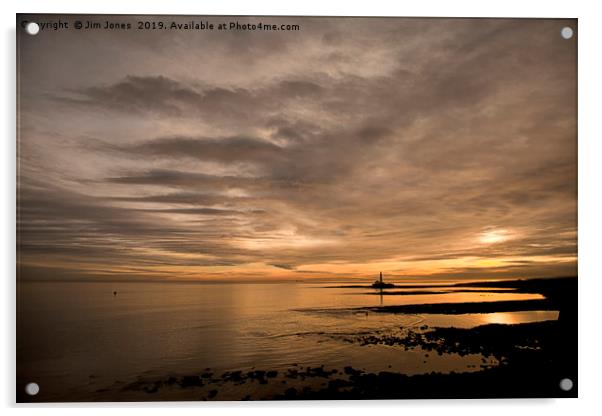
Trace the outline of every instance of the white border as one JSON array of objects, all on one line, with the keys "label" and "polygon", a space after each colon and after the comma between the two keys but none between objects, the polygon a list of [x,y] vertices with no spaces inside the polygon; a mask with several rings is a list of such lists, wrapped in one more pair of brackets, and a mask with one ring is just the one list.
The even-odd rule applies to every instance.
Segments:
[{"label": "white border", "polygon": [[[12,4],[2,1],[2,79],[5,95],[2,101],[2,126],[5,133],[2,139],[0,176],[2,234],[0,255],[3,268],[1,297],[2,325],[0,348],[0,405],[8,408],[9,413],[57,415],[82,413],[82,406],[87,414],[103,414],[120,407],[127,408],[128,414],[163,415],[166,407],[187,414],[230,414],[234,411],[245,411],[251,415],[282,414],[332,413],[336,408],[350,415],[364,414],[372,408],[381,413],[396,413],[462,415],[506,415],[510,413],[544,412],[549,415],[596,414],[600,411],[601,368],[599,347],[602,340],[598,333],[602,287],[601,259],[602,248],[597,244],[602,233],[601,152],[602,133],[599,120],[602,106],[599,101],[601,89],[602,60],[600,55],[602,36],[602,15],[596,1],[547,1],[535,2],[508,0],[498,2],[455,0],[401,2],[373,0],[354,4],[344,1],[304,0],[294,4],[284,1],[249,0],[209,2],[141,0],[67,1],[23,0]],[[15,104],[15,16],[16,12],[27,13],[215,14],[254,15],[438,16],[477,17],[560,17],[579,18],[579,254],[580,315],[579,400],[514,400],[400,401],[245,403],[165,403],[22,406],[14,406],[15,294]]]}]

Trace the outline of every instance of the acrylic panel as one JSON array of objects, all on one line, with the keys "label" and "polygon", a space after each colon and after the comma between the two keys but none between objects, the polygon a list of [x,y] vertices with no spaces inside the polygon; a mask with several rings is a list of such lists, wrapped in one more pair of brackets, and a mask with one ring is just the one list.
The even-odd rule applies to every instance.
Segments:
[{"label": "acrylic panel", "polygon": [[546,19],[242,16],[26,15],[17,15],[17,287],[16,394],[18,402],[49,402],[577,397],[577,19]]}]

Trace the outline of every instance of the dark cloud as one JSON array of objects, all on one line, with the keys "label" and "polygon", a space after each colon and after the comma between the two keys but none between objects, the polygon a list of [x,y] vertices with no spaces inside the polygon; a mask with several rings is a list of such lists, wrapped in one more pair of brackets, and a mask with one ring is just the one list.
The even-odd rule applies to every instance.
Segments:
[{"label": "dark cloud", "polygon": [[85,98],[77,99],[72,99],[75,105],[95,105],[110,108],[116,111],[148,111],[165,112],[169,114],[180,114],[182,106],[188,106],[204,99],[203,95],[174,81],[163,76],[150,77],[128,76],[124,79],[114,84],[106,86],[94,86],[83,89],[80,94]]},{"label": "dark cloud", "polygon": [[217,188],[252,187],[260,180],[255,178],[231,176],[220,176],[201,173],[179,171],[177,170],[152,170],[144,173],[109,178],[103,179],[107,182],[118,184],[133,185],[146,185],[169,186],[200,189],[205,188]]},{"label": "dark cloud", "polygon": [[275,144],[259,139],[244,137],[231,137],[215,139],[207,138],[173,137],[157,139],[135,145],[116,147],[117,151],[153,157],[188,157],[200,160],[218,161],[224,163],[231,163],[247,161],[269,163],[276,163],[283,154],[283,149]]},{"label": "dark cloud", "polygon": [[195,215],[212,216],[230,216],[240,214],[242,213],[239,211],[222,209],[208,208],[172,208],[170,209],[138,209],[138,211],[157,213],[187,214]]},{"label": "dark cloud", "polygon": [[286,270],[294,270],[295,268],[294,266],[287,264],[271,264],[271,266],[275,266],[274,267]]},{"label": "dark cloud", "polygon": [[174,80],[163,75],[147,76],[129,75],[113,84],[82,88],[55,95],[54,100],[77,107],[94,107],[113,112],[124,112],[138,114],[149,113],[153,115],[206,117],[210,121],[219,120],[229,122],[248,119],[252,113],[260,111],[276,111],[292,101],[315,99],[320,98],[327,90],[315,82],[301,79],[283,80],[262,88],[249,88],[195,85]]},{"label": "dark cloud", "polygon": [[234,198],[218,194],[196,193],[179,192],[173,193],[132,197],[112,197],[110,200],[122,202],[145,203],[160,203],[175,204],[198,205],[211,205],[228,202],[232,200],[241,200],[245,198]]}]

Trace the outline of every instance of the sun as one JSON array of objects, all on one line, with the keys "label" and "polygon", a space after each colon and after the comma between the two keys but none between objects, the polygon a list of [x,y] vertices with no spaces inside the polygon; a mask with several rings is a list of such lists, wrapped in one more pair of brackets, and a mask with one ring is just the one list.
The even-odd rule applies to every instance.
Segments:
[{"label": "sun", "polygon": [[488,230],[481,233],[478,238],[478,241],[483,244],[493,244],[505,241],[510,238],[510,234],[507,230],[499,229],[493,230]]}]

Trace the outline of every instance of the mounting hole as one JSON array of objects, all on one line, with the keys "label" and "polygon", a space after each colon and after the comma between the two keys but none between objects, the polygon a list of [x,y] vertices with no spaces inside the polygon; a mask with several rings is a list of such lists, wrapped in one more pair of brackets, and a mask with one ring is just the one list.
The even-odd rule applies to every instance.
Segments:
[{"label": "mounting hole", "polygon": [[35,35],[39,32],[40,28],[38,24],[34,22],[28,22],[25,27],[25,31],[30,35]]},{"label": "mounting hole", "polygon": [[561,36],[565,39],[571,39],[573,36],[573,30],[572,28],[568,26],[561,29]]},{"label": "mounting hole", "polygon": [[37,395],[39,393],[40,389],[39,385],[37,383],[33,382],[32,383],[28,383],[25,387],[25,391],[28,395],[33,396]]},{"label": "mounting hole", "polygon": [[568,378],[565,378],[560,381],[559,386],[563,391],[570,391],[573,387],[573,382],[572,380]]}]

